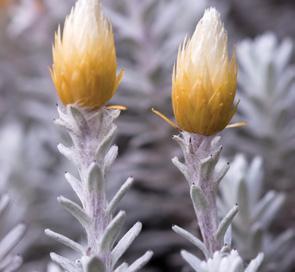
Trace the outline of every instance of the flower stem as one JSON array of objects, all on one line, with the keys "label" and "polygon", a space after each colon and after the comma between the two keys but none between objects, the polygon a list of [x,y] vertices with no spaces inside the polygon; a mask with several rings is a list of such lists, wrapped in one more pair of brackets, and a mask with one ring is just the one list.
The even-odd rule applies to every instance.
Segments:
[{"label": "flower stem", "polygon": [[211,256],[212,256],[214,252],[222,248],[222,241],[215,236],[218,228],[218,218],[216,201],[217,195],[217,185],[216,174],[214,170],[220,154],[222,147],[219,142],[221,137],[208,137],[186,132],[182,132],[180,136],[175,136],[175,140],[180,144],[183,152],[185,162],[181,163],[177,158],[173,159],[174,164],[178,167],[185,176],[191,189],[191,197],[194,205],[194,209],[197,217],[199,226],[204,243]]}]

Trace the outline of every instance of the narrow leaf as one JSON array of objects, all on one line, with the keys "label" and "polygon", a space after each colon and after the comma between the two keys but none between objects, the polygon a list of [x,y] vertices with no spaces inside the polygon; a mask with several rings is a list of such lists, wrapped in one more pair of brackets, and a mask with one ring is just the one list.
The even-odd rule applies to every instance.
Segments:
[{"label": "narrow leaf", "polygon": [[264,258],[264,254],[263,253],[259,253],[255,259],[251,261],[249,265],[247,267],[245,271],[246,272],[258,272],[258,270],[260,267],[262,263]]},{"label": "narrow leaf", "polygon": [[20,224],[15,227],[1,240],[0,245],[0,260],[4,258],[5,256],[9,254],[12,249],[16,246],[24,235],[26,228],[24,224]]},{"label": "narrow leaf", "polygon": [[208,205],[208,204],[207,200],[202,191],[201,188],[195,185],[193,185],[192,184],[190,193],[193,204],[195,211],[203,210],[207,209]]},{"label": "narrow leaf", "polygon": [[224,238],[224,245],[228,245],[230,248],[232,244],[232,228],[231,224],[230,224],[225,233]]},{"label": "narrow leaf", "polygon": [[72,148],[67,147],[62,144],[58,144],[57,148],[59,152],[63,155],[69,160],[74,163],[76,163],[75,156],[73,151]]},{"label": "narrow leaf", "polygon": [[208,259],[210,255],[204,243],[196,237],[191,233],[184,229],[176,225],[172,227],[173,231],[175,232],[181,236],[189,241],[199,249],[200,249],[202,253],[203,253],[207,260],[207,257]]},{"label": "narrow leaf", "polygon": [[183,163],[179,161],[178,157],[174,157],[172,160],[172,162],[179,170],[184,176],[187,179],[185,180],[189,180],[188,171],[187,166]]},{"label": "narrow leaf", "polygon": [[142,224],[139,222],[137,222],[121,239],[117,244],[114,249],[113,249],[111,254],[112,258],[112,262],[113,266],[114,266],[125,252],[129,247],[135,239],[139,234],[140,233],[142,228]]},{"label": "narrow leaf", "polygon": [[201,161],[201,170],[200,168],[202,178],[205,180],[209,179],[214,173],[214,168],[219,158],[222,148],[222,146],[221,146],[209,156]]},{"label": "narrow leaf", "polygon": [[75,263],[68,259],[55,253],[50,253],[50,256],[52,260],[53,261],[60,265],[65,271],[70,272],[80,272],[80,271],[76,265]]},{"label": "narrow leaf", "polygon": [[127,214],[123,211],[120,211],[114,219],[110,222],[105,231],[102,237],[102,239],[100,245],[102,251],[105,252],[110,250],[118,236],[122,228],[125,221],[126,215]]},{"label": "narrow leaf", "polygon": [[221,182],[227,173],[230,168],[230,164],[228,163],[226,163],[219,171],[217,175],[215,177],[215,186],[216,192]]},{"label": "narrow leaf", "polygon": [[267,227],[276,215],[284,203],[286,199],[286,196],[282,193],[276,193],[274,198],[273,198],[272,202],[269,203],[269,206],[265,207],[265,209],[261,209],[263,208],[260,206],[261,210],[260,211],[260,215],[261,216],[257,217],[258,215],[257,213],[255,219],[258,219],[260,223],[263,228]]},{"label": "narrow leaf", "polygon": [[19,256],[12,255],[8,255],[3,259],[1,260],[0,265],[0,271],[7,272],[12,272],[18,270],[21,266],[23,262],[22,258]]},{"label": "narrow leaf", "polygon": [[72,175],[70,173],[66,172],[65,177],[68,183],[69,183],[73,190],[76,194],[83,205],[84,199],[82,196],[82,188],[81,181],[76,178]]},{"label": "narrow leaf", "polygon": [[84,251],[83,247],[79,244],[76,242],[65,236],[50,230],[51,229],[46,229],[45,232],[45,234],[52,238],[58,242],[59,242],[70,248],[79,253],[83,255]]},{"label": "narrow leaf", "polygon": [[114,270],[114,272],[123,272],[127,271],[128,267],[128,264],[126,263],[122,263],[121,265]]},{"label": "narrow leaf", "polygon": [[91,220],[89,217],[79,205],[68,199],[62,196],[61,196],[59,197],[58,198],[58,202],[69,212],[78,220],[85,229],[88,227],[91,221]]},{"label": "narrow leaf", "polygon": [[102,170],[98,164],[94,163],[92,163],[89,168],[88,173],[87,179],[88,191],[90,192],[94,192],[98,193],[103,192],[104,188],[104,178]]},{"label": "narrow leaf", "polygon": [[106,270],[104,263],[98,257],[94,256],[90,257],[85,256],[83,257],[82,257],[81,261],[83,268],[83,272],[105,272]]},{"label": "narrow leaf", "polygon": [[118,155],[118,146],[114,145],[109,149],[109,150],[106,155],[105,158],[104,162],[105,162],[104,166],[105,170],[105,172],[108,172],[110,168],[114,162]]},{"label": "narrow leaf", "polygon": [[96,155],[99,159],[102,155],[103,158],[105,154],[106,154],[112,143],[115,136],[116,128],[116,126],[112,126],[110,130],[108,131],[107,135],[105,135],[100,144],[97,148],[96,151]]},{"label": "narrow leaf", "polygon": [[224,239],[224,236],[228,228],[232,222],[236,214],[238,213],[239,209],[238,205],[235,205],[225,216],[220,223],[217,230],[215,234],[215,236],[217,240],[221,240]]},{"label": "narrow leaf", "polygon": [[133,184],[134,179],[131,177],[130,176],[120,188],[113,198],[109,204],[107,208],[107,212],[110,216],[113,213],[116,208],[117,208],[118,204],[125,195],[126,193]]},{"label": "narrow leaf", "polygon": [[149,262],[153,255],[153,252],[151,251],[147,251],[143,256],[138,259],[132,264],[129,267],[126,272],[134,272],[138,271],[142,268]]},{"label": "narrow leaf", "polygon": [[181,255],[186,262],[195,270],[193,271],[200,272],[206,272],[202,269],[201,264],[201,260],[197,258],[197,257],[185,250],[182,250],[181,253]]}]

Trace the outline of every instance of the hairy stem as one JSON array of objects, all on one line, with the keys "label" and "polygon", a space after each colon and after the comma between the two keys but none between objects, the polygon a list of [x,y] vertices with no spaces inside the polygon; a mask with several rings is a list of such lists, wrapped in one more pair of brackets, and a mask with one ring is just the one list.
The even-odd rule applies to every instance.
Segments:
[{"label": "hairy stem", "polygon": [[181,168],[191,188],[191,193],[194,186],[196,195],[191,195],[201,234],[205,245],[211,255],[216,251],[222,249],[222,243],[215,235],[218,228],[218,219],[216,201],[217,196],[216,189],[217,184],[214,169],[219,157],[222,147],[219,143],[220,137],[208,137],[190,133],[184,132],[180,136],[176,136],[175,139],[180,145],[183,152],[185,163],[183,164],[178,161],[179,162],[174,164],[179,168]]}]

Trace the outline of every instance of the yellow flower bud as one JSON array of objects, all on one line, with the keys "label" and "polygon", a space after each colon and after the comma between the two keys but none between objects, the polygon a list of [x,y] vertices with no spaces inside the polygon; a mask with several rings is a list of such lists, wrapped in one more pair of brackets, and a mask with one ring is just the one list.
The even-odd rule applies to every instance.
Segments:
[{"label": "yellow flower bud", "polygon": [[209,8],[205,12],[202,18],[197,25],[194,34],[190,40],[186,40],[179,50],[177,61],[173,71],[172,88],[172,99],[173,109],[177,124],[183,130],[190,132],[208,136],[216,133],[224,129],[228,124],[236,111],[236,105],[234,105],[234,101],[237,85],[237,67],[235,54],[230,58],[228,54],[228,49],[227,34],[225,30],[219,14],[214,8]]},{"label": "yellow flower bud", "polygon": [[5,8],[10,5],[8,4],[11,4],[11,0],[0,0],[0,8]]},{"label": "yellow flower bud", "polygon": [[101,8],[101,4],[99,0],[78,0],[70,15],[66,18],[62,35],[59,27],[55,37],[55,43],[53,47],[53,63],[51,71],[51,75],[59,96],[64,105],[75,104],[90,109],[99,108],[112,98],[115,93],[123,75],[122,70],[118,75],[116,74],[117,66],[116,53],[113,34],[111,25],[103,15]]}]

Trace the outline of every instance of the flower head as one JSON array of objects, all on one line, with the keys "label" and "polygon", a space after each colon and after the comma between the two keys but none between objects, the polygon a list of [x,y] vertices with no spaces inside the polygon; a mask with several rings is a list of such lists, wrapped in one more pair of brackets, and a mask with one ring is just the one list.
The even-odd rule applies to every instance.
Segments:
[{"label": "flower head", "polygon": [[173,109],[177,124],[183,130],[208,136],[216,133],[224,129],[228,124],[236,111],[236,105],[234,105],[234,101],[237,85],[237,67],[235,54],[230,58],[228,54],[228,49],[227,34],[225,30],[219,14],[214,8],[209,8],[205,12],[202,18],[197,25],[194,34],[190,40],[185,40],[179,50],[177,62],[174,68],[172,84],[172,99]]},{"label": "flower head", "polygon": [[105,104],[114,95],[122,77],[123,73],[116,74],[117,66],[116,53],[112,28],[110,24],[103,15],[101,8],[101,4],[99,0],[78,0],[70,15],[66,18],[62,35],[59,27],[55,37],[55,43],[53,49],[53,63],[51,71],[51,75],[59,96],[64,105],[75,104],[89,109],[98,108]]}]

